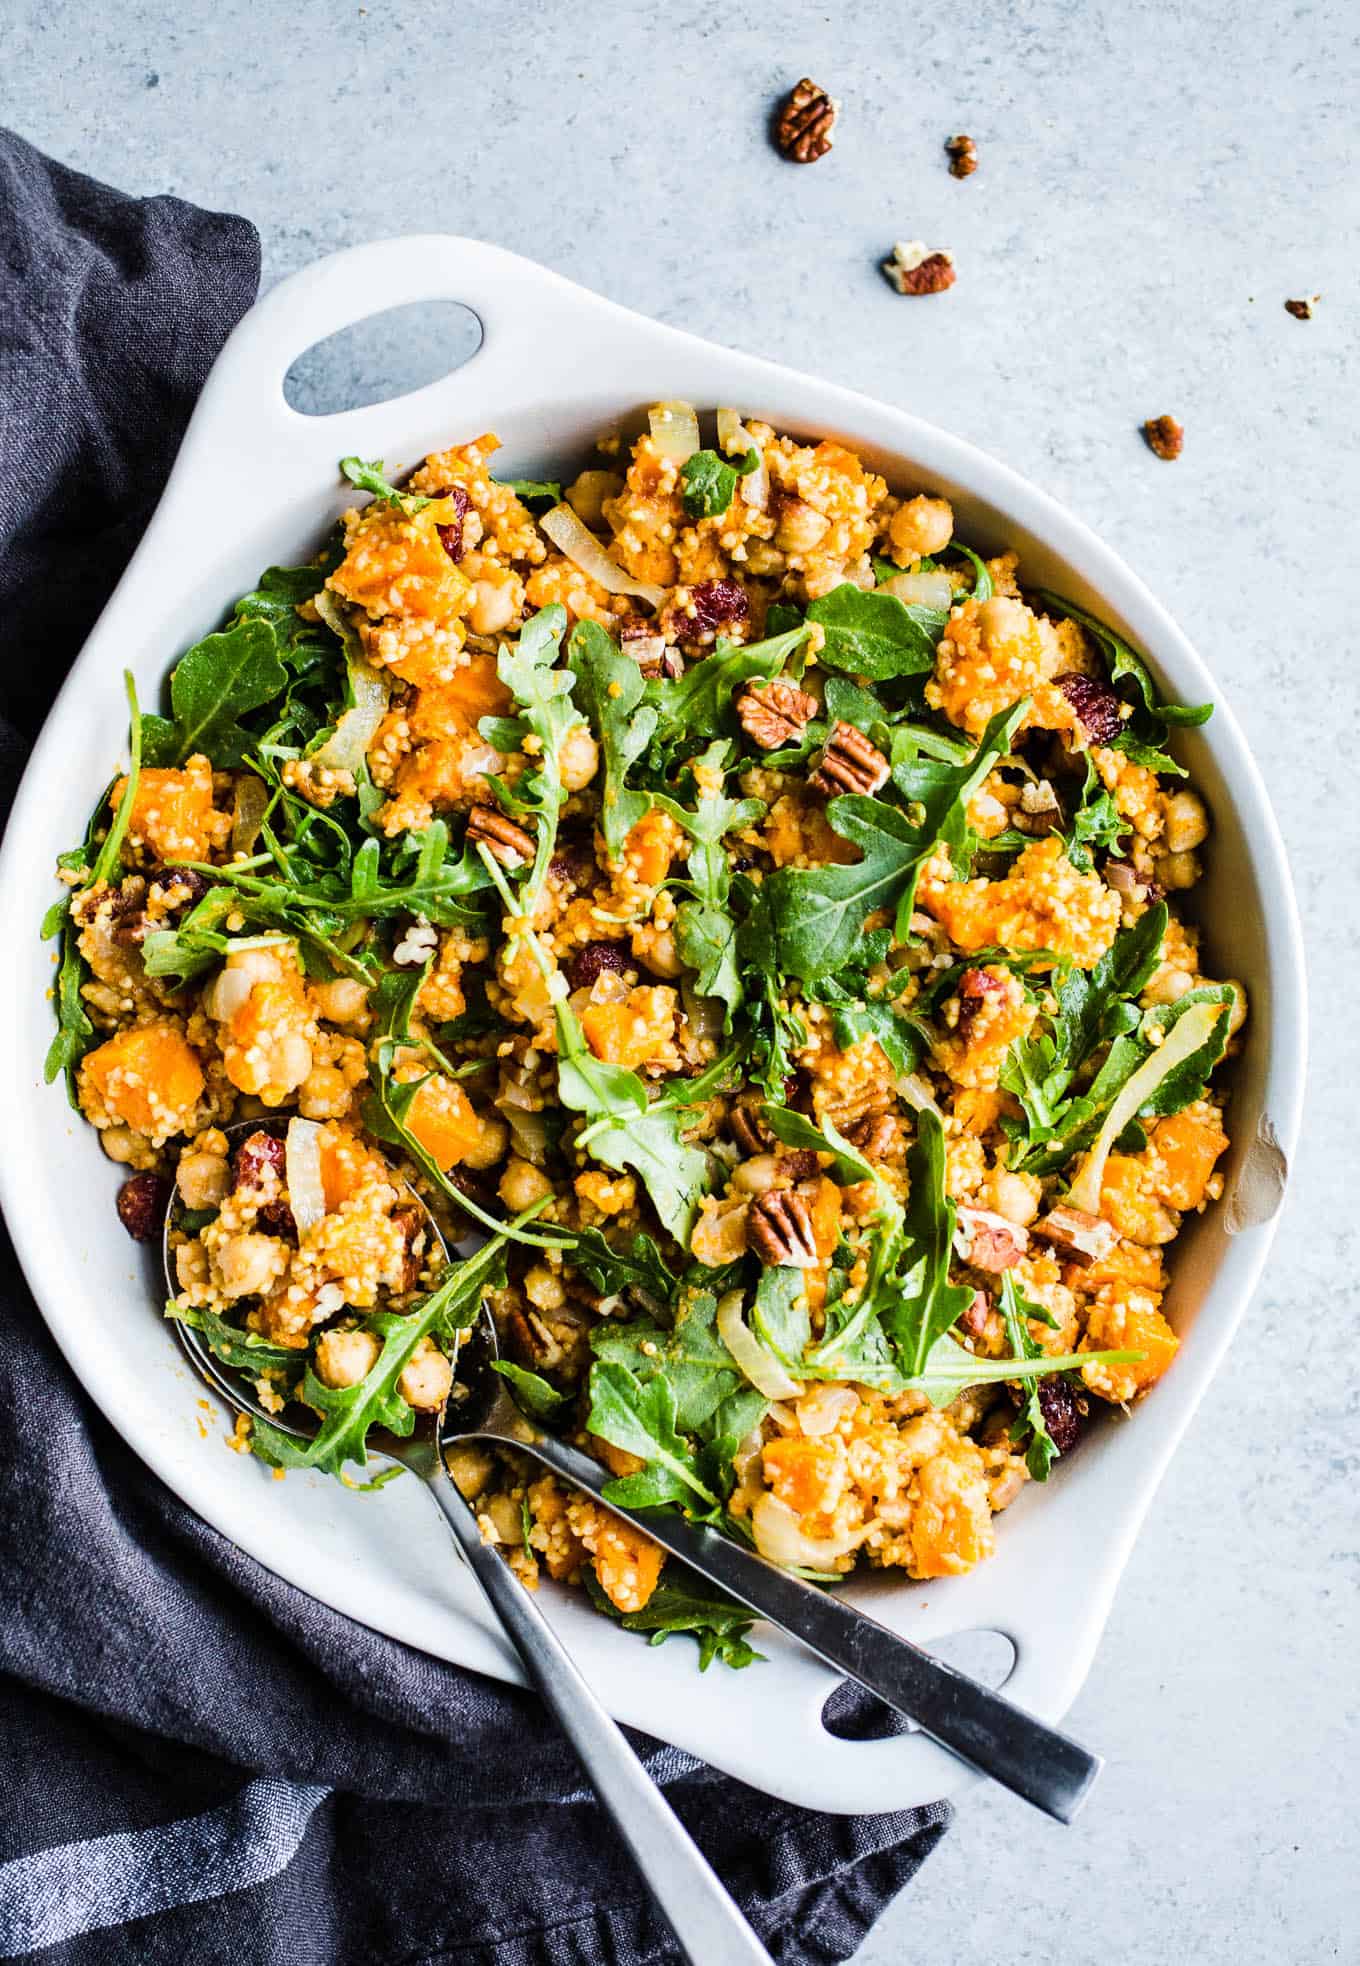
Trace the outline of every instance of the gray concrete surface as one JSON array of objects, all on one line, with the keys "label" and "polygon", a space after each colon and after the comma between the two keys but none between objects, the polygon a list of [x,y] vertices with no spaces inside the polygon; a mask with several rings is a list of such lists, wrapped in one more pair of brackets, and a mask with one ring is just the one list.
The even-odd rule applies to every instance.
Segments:
[{"label": "gray concrete surface", "polygon": [[[1360,1957],[1356,1842],[1356,1354],[1355,1099],[1360,1067],[1353,1008],[1360,927],[1353,764],[1360,733],[1356,648],[1357,368],[1356,14],[1344,1],[1184,0],[1174,8],[1021,0],[1012,5],[696,7],[381,4],[250,5],[250,0],[12,0],[0,29],[3,119],[73,164],[141,192],[166,190],[250,214],[262,232],[269,281],[332,247],[404,229],[467,230],[525,252],[633,307],[905,403],[979,442],[1070,503],[1146,575],[1195,638],[1235,703],[1272,787],[1301,892],[1312,972],[1314,1076],[1295,1188],[1268,1277],[1150,1517],[1072,1725],[1112,1760],[1092,1807],[1074,1830],[1050,1828],[1003,1795],[973,1794],[953,1834],[861,1951],[861,1966],[1183,1961],[1278,1965]],[[763,141],[769,103],[805,71],[844,100],[834,154],[807,171],[784,166]],[[874,268],[897,236],[954,249],[959,285],[942,301],[900,302]],[[1137,423],[1165,410],[1186,424],[1185,457],[1169,467],[1144,450]],[[939,146],[958,128],[978,141],[982,169],[965,184],[948,176]],[[1321,290],[1316,319],[1290,319],[1282,301]]]}]

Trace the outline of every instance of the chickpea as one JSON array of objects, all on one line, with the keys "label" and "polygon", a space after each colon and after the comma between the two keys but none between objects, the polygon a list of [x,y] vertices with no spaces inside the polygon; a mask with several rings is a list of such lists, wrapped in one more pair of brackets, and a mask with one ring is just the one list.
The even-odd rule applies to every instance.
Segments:
[{"label": "chickpea", "polygon": [[496,1164],[505,1154],[509,1141],[509,1129],[505,1121],[497,1115],[479,1115],[479,1132],[475,1144],[463,1154],[463,1164],[473,1170],[484,1170]]},{"label": "chickpea", "polygon": [[522,1288],[530,1303],[542,1313],[561,1309],[566,1300],[566,1293],[560,1277],[547,1263],[533,1264],[524,1274]]},{"label": "chickpea", "polygon": [[397,1388],[400,1396],[407,1404],[418,1410],[438,1410],[447,1399],[453,1383],[453,1368],[447,1356],[435,1346],[428,1337],[421,1341],[399,1377]]},{"label": "chickpea", "polygon": [[312,1051],[307,1039],[298,1033],[290,1033],[281,1038],[271,1062],[271,1077],[284,1088],[281,1097],[305,1082],[311,1073],[313,1065]]},{"label": "chickpea", "polygon": [[984,648],[996,650],[1008,644],[1026,638],[1035,619],[1023,602],[1008,596],[993,596],[979,606],[977,619]]},{"label": "chickpea", "polygon": [[1187,854],[1205,841],[1209,831],[1208,815],[1202,800],[1193,792],[1186,790],[1171,795],[1166,801],[1164,839],[1167,850],[1174,855]]},{"label": "chickpea", "polygon": [[760,1195],[770,1191],[778,1177],[778,1157],[772,1153],[757,1155],[739,1164],[733,1173],[731,1185],[734,1191],[746,1195]]},{"label": "chickpea", "polygon": [[315,1368],[318,1376],[325,1385],[332,1388],[342,1388],[357,1385],[365,1378],[376,1362],[381,1348],[377,1338],[367,1330],[327,1330],[318,1340],[315,1352]]},{"label": "chickpea", "polygon": [[893,516],[888,528],[893,560],[904,566],[925,556],[937,554],[950,542],[954,527],[954,517],[951,506],[946,500],[920,495],[903,504]]},{"label": "chickpea", "polygon": [[559,750],[558,763],[563,785],[570,792],[582,791],[596,775],[599,765],[599,750],[597,742],[587,726],[581,724],[569,731]]},{"label": "chickpea", "polygon": [[822,541],[830,529],[830,518],[800,499],[792,498],[784,501],[780,508],[775,538],[777,546],[785,553],[803,554],[814,550]]},{"label": "chickpea", "polygon": [[483,1512],[490,1521],[499,1543],[510,1546],[519,1546],[522,1540],[522,1521],[518,1503],[508,1494],[499,1493],[489,1497]]},{"label": "chickpea", "polygon": [[116,1163],[124,1165],[134,1164],[142,1143],[138,1135],[128,1126],[119,1124],[102,1129],[99,1137],[104,1153]]},{"label": "chickpea", "polygon": [[491,1477],[494,1467],[493,1457],[488,1450],[474,1442],[461,1442],[445,1449],[445,1458],[451,1478],[467,1500],[474,1500],[483,1491]]},{"label": "chickpea", "polygon": [[678,978],[685,968],[676,948],[674,933],[671,928],[660,928],[649,922],[634,930],[631,940],[632,954],[639,963],[652,974],[669,979]]},{"label": "chickpea", "polygon": [[191,1209],[216,1208],[231,1190],[232,1181],[229,1163],[225,1155],[201,1151],[185,1154],[180,1160],[177,1171],[177,1183],[184,1206]]},{"label": "chickpea", "polygon": [[1163,969],[1154,975],[1145,987],[1144,996],[1151,1004],[1168,1005],[1177,1002],[1195,986],[1196,980],[1192,974],[1182,969],[1172,967]]},{"label": "chickpea", "polygon": [[1023,1227],[1028,1226],[1039,1212],[1042,1191],[1039,1179],[997,1167],[987,1179],[992,1208],[1009,1221]]},{"label": "chickpea", "polygon": [[298,1090],[298,1110],[303,1117],[314,1120],[338,1119],[348,1114],[352,1101],[351,1086],[341,1071],[330,1065],[313,1066]]},{"label": "chickpea", "polygon": [[769,577],[782,573],[785,568],[785,554],[768,542],[753,538],[747,545],[747,569],[755,577]]},{"label": "chickpea", "polygon": [[476,578],[469,599],[467,618],[472,633],[483,636],[494,635],[509,625],[518,610],[519,604],[518,582],[514,574],[507,569],[501,569],[477,555],[474,569],[467,565],[472,556],[465,556],[464,570],[476,572]]},{"label": "chickpea", "polygon": [[1193,887],[1198,880],[1201,872],[1200,865],[1192,851],[1168,853],[1157,857],[1155,863],[1156,880],[1168,891],[1184,890]]},{"label": "chickpea", "polygon": [[582,472],[566,490],[565,499],[587,527],[598,528],[604,524],[604,502],[618,496],[624,489],[625,481],[619,474],[610,471],[593,469]]},{"label": "chickpea", "polygon": [[505,1206],[515,1213],[519,1213],[553,1193],[552,1183],[528,1161],[514,1155],[509,1160],[498,1184],[498,1193]]},{"label": "chickpea", "polygon": [[318,1015],[328,1022],[341,1025],[357,1024],[366,1018],[368,1007],[368,988],[356,979],[348,977],[340,977],[331,981],[311,984],[311,994]]},{"label": "chickpea", "polygon": [[214,1251],[214,1265],[223,1294],[231,1299],[264,1293],[282,1272],[288,1259],[284,1243],[267,1235],[248,1232],[227,1238]]}]

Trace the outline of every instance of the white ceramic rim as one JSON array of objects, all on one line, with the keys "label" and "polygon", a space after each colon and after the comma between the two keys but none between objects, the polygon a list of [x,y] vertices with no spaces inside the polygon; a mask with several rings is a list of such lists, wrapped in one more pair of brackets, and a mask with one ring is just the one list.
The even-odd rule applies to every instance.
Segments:
[{"label": "white ceramic rim", "polygon": [[[1087,527],[1014,471],[909,413],[644,319],[491,244],[436,235],[375,242],[327,257],[275,287],[235,330],[211,374],[154,520],[54,705],[31,760],[0,853],[0,893],[20,939],[51,897],[51,859],[75,838],[122,721],[121,668],[133,666],[146,702],[182,646],[211,625],[274,552],[217,566],[237,530],[261,539],[317,537],[344,503],[334,464],[349,451],[402,463],[503,420],[515,429],[511,465],[542,467],[568,440],[661,396],[730,403],[796,431],[843,435],[904,484],[944,491],[956,501],[962,534],[990,547],[1019,544],[1028,569],[1101,613],[1145,651],[1170,697],[1218,702],[1212,724],[1183,738],[1195,779],[1214,790],[1222,857],[1232,868],[1225,895],[1250,931],[1256,1015],[1245,1116],[1229,1165],[1230,1193],[1295,1149],[1304,1084],[1306,997],[1298,917],[1285,855],[1265,791],[1237,724],[1194,649],[1142,582]],[[41,1086],[35,981],[50,980],[22,946],[0,976],[9,1044],[0,1058],[12,1121],[0,1142],[0,1199],[32,1291],[71,1366],[111,1422],[180,1498],[266,1567],[353,1618],[439,1656],[512,1680],[520,1675],[470,1581],[451,1564],[422,1497],[402,1482],[366,1499],[306,1476],[285,1505],[257,1463],[203,1450],[192,1414],[192,1388],[168,1332],[130,1322],[143,1280],[98,1225],[116,1178],[72,1115],[53,1121],[58,1092]],[[923,1642],[977,1627],[1004,1631],[1017,1649],[1008,1695],[1051,1721],[1062,1717],[1086,1674],[1123,1564],[1159,1479],[1249,1300],[1274,1234],[1271,1214],[1226,1237],[1220,1212],[1196,1227],[1174,1289],[1185,1337],[1176,1366],[1129,1424],[1107,1428],[1045,1493],[1027,1493],[1001,1523],[997,1558],[968,1577],[923,1587],[877,1580],[856,1588],[878,1617]],[[696,1674],[687,1642],[650,1652],[561,1593],[545,1593],[552,1615],[615,1714],[791,1801],[843,1812],[908,1807],[960,1789],[971,1778],[958,1762],[919,1736],[855,1743],[828,1735],[819,1716],[836,1677],[776,1636],[759,1639],[771,1662],[742,1674]],[[379,310],[438,298],[464,302],[482,320],[483,346],[463,367],[421,391],[353,412],[308,419],[287,407],[282,378],[313,343]],[[69,1198],[73,1181],[89,1202],[73,1233]]]}]

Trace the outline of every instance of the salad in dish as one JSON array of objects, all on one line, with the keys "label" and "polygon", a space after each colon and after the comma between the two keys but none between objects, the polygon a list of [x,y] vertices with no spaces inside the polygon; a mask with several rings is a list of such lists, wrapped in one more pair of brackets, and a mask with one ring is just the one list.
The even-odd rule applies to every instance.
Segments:
[{"label": "salad in dish", "polygon": [[[1244,990],[1202,974],[1197,930],[1180,916],[1210,824],[1171,747],[1210,707],[1165,704],[1138,655],[1108,625],[957,538],[945,498],[893,489],[841,442],[805,442],[723,408],[706,430],[689,404],[660,403],[567,484],[497,478],[492,435],[431,454],[399,487],[377,462],[342,461],[357,502],[310,565],[269,568],[220,628],[180,656],[158,708],[131,703],[129,763],[99,799],[43,927],[58,949],[49,1065],[126,1175],[117,1208],[135,1239],[159,1237],[171,1197],[172,1303],[273,1414],[310,1413],[311,1437],[243,1419],[232,1443],[273,1467],[355,1477],[381,1442],[448,1398],[457,1336],[488,1306],[525,1425],[568,1431],[600,1458],[624,1507],[676,1507],[828,1581],[864,1562],[924,1579],[966,1572],[994,1549],[994,1516],[1074,1450],[1097,1410],[1132,1405],[1172,1364],[1178,1340],[1162,1313],[1169,1253],[1186,1217],[1219,1199],[1227,1138],[1218,1068],[1242,1041]],[[516,1454],[460,1444],[451,1469],[520,1576],[584,1583],[602,1610],[657,1638],[682,1630],[734,1665],[751,1658],[746,1613],[671,1573],[646,1533]]]}]

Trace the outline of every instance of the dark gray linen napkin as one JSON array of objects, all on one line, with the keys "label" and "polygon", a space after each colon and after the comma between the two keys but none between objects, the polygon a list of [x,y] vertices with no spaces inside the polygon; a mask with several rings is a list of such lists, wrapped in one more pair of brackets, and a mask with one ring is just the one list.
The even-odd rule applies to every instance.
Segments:
[{"label": "dark gray linen napkin", "polygon": [[[536,1699],[407,1649],[341,1617],[260,1568],[180,1504],[117,1437],[73,1380],[38,1315],[6,1237],[0,1244],[0,1956],[94,1966],[229,1961],[244,1966],[656,1966],[677,1956],[624,1854]],[[259,241],[248,222],[163,197],[135,201],[45,158],[19,138],[0,133],[0,610],[6,649],[0,680],[0,810],[6,810],[41,717],[149,517],[210,364],[259,284]],[[651,1769],[780,1962],[843,1961],[944,1833],[948,1806],[859,1819],[825,1817],[763,1797],[672,1750],[638,1738]]]}]

